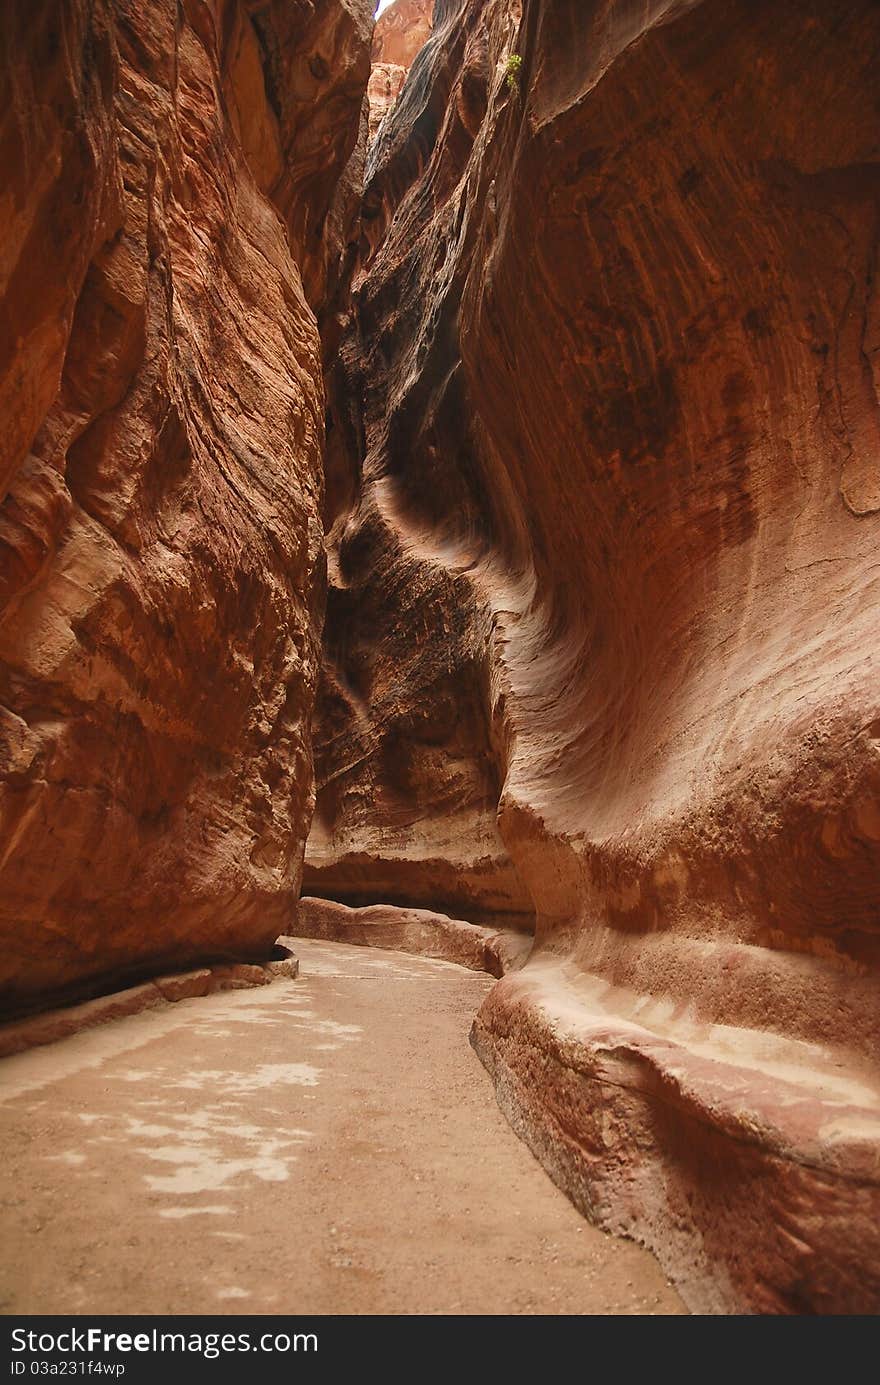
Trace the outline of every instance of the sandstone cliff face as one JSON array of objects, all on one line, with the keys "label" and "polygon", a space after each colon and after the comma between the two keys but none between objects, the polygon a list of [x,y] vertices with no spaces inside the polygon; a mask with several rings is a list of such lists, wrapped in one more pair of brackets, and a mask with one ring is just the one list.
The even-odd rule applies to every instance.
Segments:
[{"label": "sandstone cliff face", "polygon": [[433,0],[395,0],[394,4],[382,12],[375,26],[372,45],[372,66],[368,88],[370,140],[374,138],[382,120],[395,103],[415,58],[430,35],[432,23]]},{"label": "sandstone cliff face", "polygon": [[373,33],[371,53],[373,65],[388,64],[403,67],[407,72],[430,35],[433,21],[434,0],[394,0],[377,19]]},{"label": "sandstone cliff face", "polygon": [[345,253],[344,236],[329,233],[336,189],[356,139],[369,65],[370,5],[357,0],[312,4],[118,0],[57,6],[4,6],[2,20],[3,249],[0,276],[0,473],[0,991],[13,1006],[118,975],[205,958],[257,954],[285,928],[297,890],[312,793],[309,730],[323,592],[320,513],[324,399],[314,308],[321,310]]},{"label": "sandstone cliff face", "polygon": [[[345,444],[328,471],[329,588],[319,706],[315,729],[317,801],[304,878],[307,890],[362,905],[382,900],[446,909],[480,920],[498,917],[527,928],[533,907],[498,832],[499,757],[490,715],[490,610],[469,575],[434,559],[435,525],[446,523],[446,510],[460,507],[449,528],[486,527],[479,496],[469,494],[473,478],[458,456],[468,445],[460,436],[462,401],[448,375],[459,365],[454,340],[442,338],[419,368],[417,392],[410,395],[406,384],[427,321],[436,308],[433,274],[438,262],[429,189],[416,221],[405,215],[394,241],[359,284],[357,316],[341,352],[348,383],[338,393],[361,403],[339,430]],[[382,200],[386,181],[416,179],[427,136],[435,140],[448,88],[434,78],[438,66],[449,79],[461,53],[447,50],[445,30],[421,50],[393,125],[371,149],[363,211],[364,243],[375,239],[396,205],[393,192]],[[424,527],[398,513],[402,467],[423,497],[428,520]],[[472,135],[442,148],[447,182],[458,178]],[[400,411],[388,407],[400,395]]]},{"label": "sandstone cliff face", "polygon": [[372,66],[368,89],[369,113],[369,141],[372,142],[384,117],[393,107],[405,82],[408,69],[396,64],[379,63]]},{"label": "sandstone cliff face", "polygon": [[[363,904],[392,899],[480,918],[498,911],[537,914],[536,946],[526,968],[501,980],[481,1012],[473,1037],[513,1121],[563,1187],[593,1219],[650,1243],[698,1309],[861,1311],[880,1308],[877,920],[880,889],[878,350],[878,131],[872,71],[880,46],[880,15],[868,1],[783,0],[777,5],[561,0],[437,0],[433,31],[370,155],[364,204],[365,269],[344,357],[354,400],[331,482],[329,608],[316,747],[320,795],[306,873],[309,891]],[[510,54],[522,55],[519,78],[506,79]]]},{"label": "sandstone cliff face", "polygon": [[[415,244],[408,262],[395,265],[384,287],[391,315],[386,331],[387,359],[361,341],[357,324],[342,348],[348,383],[340,393],[363,404],[341,430],[345,444],[334,469],[328,469],[329,589],[320,707],[315,732],[318,797],[306,871],[308,889],[357,903],[391,900],[466,911],[470,918],[498,911],[527,916],[531,907],[499,837],[495,818],[500,788],[487,718],[488,624],[481,616],[471,582],[421,557],[416,536],[406,535],[385,508],[382,484],[385,461],[388,398],[413,346],[416,316],[432,299],[422,276],[421,245]],[[361,325],[376,281],[371,274],[363,285],[358,307]]]}]

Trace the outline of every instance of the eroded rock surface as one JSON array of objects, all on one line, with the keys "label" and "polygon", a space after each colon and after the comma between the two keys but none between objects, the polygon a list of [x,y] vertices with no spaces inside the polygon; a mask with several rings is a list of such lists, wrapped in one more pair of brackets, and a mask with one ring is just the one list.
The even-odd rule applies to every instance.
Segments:
[{"label": "eroded rock surface", "polygon": [[[422,331],[439,304],[434,276],[444,244],[429,192],[416,182],[423,195],[414,221],[401,205],[401,226],[360,282],[357,313],[341,350],[350,413],[329,445],[327,525],[330,584],[315,743],[318,796],[305,876],[306,891],[364,905],[380,901],[423,906],[485,922],[498,916],[522,924],[531,917],[531,901],[499,835],[497,816],[503,758],[494,740],[504,727],[492,725],[489,648],[492,613],[465,567],[434,558],[446,525],[453,559],[459,528],[485,529],[487,498],[471,491],[480,482],[462,453],[468,421],[455,340],[440,323],[433,343]],[[364,205],[363,240],[374,240],[396,204],[396,191],[383,198],[388,182],[417,179],[428,133],[436,139],[448,91],[442,81],[461,54],[448,48],[448,26],[442,25],[419,54],[393,122],[371,148]],[[443,144],[444,178],[452,185],[471,145],[466,137]],[[401,512],[403,468],[419,492],[426,514]],[[431,359],[416,360],[424,347]]]},{"label": "eroded rock surface", "polygon": [[[304,897],[298,903],[296,919],[296,936],[363,946],[387,948],[448,961],[498,977],[523,965],[531,949],[532,940],[529,934],[508,929],[493,929],[426,910],[385,904],[353,908],[332,900]],[[295,943],[293,938],[279,941]]]},{"label": "eroded rock surface", "polygon": [[880,1308],[877,920],[880,891],[878,356],[878,135],[873,69],[880,47],[880,14],[873,3],[590,3],[579,0],[437,0],[433,31],[369,154],[356,318],[341,351],[353,401],[328,480],[330,592],[316,744],[319,795],[306,872],[309,891],[363,904],[394,900],[485,920],[499,911],[537,912],[537,945],[525,968],[501,981],[483,1007],[473,1036],[508,1113],[562,1186],[594,1220],[649,1243],[698,1309],[865,1311]]},{"label": "eroded rock surface", "polygon": [[431,34],[433,20],[434,0],[394,0],[378,18],[373,32],[371,56],[373,64],[390,64],[402,67],[408,71],[417,55]]},{"label": "eroded rock surface", "polygon": [[324,403],[316,317],[331,294],[347,250],[333,213],[342,171],[355,147],[368,72],[371,16],[368,0],[262,4],[113,0],[3,6],[0,87],[4,180],[0,323],[0,480],[0,992],[16,1006],[69,987],[203,958],[260,954],[285,929],[297,891],[312,795],[309,730],[323,594],[320,510]]},{"label": "eroded rock surface", "polygon": [[372,66],[368,88],[370,141],[374,138],[383,118],[395,104],[412,63],[430,35],[432,24],[433,0],[395,0],[394,4],[382,12],[375,26],[372,45]]},{"label": "eroded rock surface", "polygon": [[405,81],[408,69],[398,64],[374,63],[372,67],[368,87],[369,111],[369,140],[372,142],[384,117],[394,106]]}]

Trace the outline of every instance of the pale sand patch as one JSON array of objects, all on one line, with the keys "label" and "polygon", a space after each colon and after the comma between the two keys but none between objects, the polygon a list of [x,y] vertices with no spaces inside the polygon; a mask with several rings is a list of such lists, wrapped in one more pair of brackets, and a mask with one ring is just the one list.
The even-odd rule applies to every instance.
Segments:
[{"label": "pale sand patch", "polygon": [[249,1072],[233,1072],[218,1070],[191,1071],[179,1081],[168,1083],[172,1090],[201,1090],[207,1086],[212,1090],[240,1093],[292,1084],[308,1086],[317,1085],[320,1069],[305,1063],[277,1063],[273,1064],[261,1064]]},{"label": "pale sand patch", "polygon": [[[235,1211],[231,1205],[208,1205],[205,1206],[162,1208],[159,1212],[159,1217],[167,1219],[182,1219],[194,1216],[205,1215],[232,1215]],[[232,1235],[236,1233],[217,1233]]]}]

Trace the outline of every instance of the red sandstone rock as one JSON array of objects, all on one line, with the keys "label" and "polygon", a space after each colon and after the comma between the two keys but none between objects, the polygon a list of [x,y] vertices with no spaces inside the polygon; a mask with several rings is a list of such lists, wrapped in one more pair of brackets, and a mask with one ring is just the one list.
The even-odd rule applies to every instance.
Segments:
[{"label": "red sandstone rock", "polygon": [[3,7],[0,85],[5,191],[0,289],[0,894],[0,990],[7,1005],[44,1000],[50,992],[199,960],[265,953],[292,913],[312,792],[309,729],[322,598],[321,473],[324,409],[318,333],[300,281],[321,309],[347,248],[333,231],[333,192],[355,144],[368,69],[369,0],[332,0],[319,9],[280,0],[265,5],[98,1]]},{"label": "red sandstone rock", "polygon": [[[650,1244],[696,1308],[766,1311],[876,1311],[880,1306],[877,920],[880,843],[877,322],[878,144],[872,68],[880,37],[876,5],[651,3],[534,0],[526,9],[498,0],[438,0],[433,37],[370,151],[364,206],[365,268],[343,360],[363,409],[347,419],[348,469],[337,459],[329,544],[331,586],[316,742],[319,808],[308,852],[307,888],[357,902],[446,905],[473,918],[502,907],[537,911],[537,945],[528,965],[493,991],[474,1031],[505,1108],[560,1184],[595,1219]],[[510,54],[523,58],[517,81],[506,80]]]},{"label": "red sandstone rock", "polygon": [[295,979],[298,974],[298,959],[284,947],[286,955],[261,965],[235,964],[205,968],[157,977],[149,982],[101,996],[78,1005],[58,1009],[0,1025],[0,1058],[58,1041],[97,1026],[187,999],[200,998],[215,992],[266,985],[280,979]]},{"label": "red sandstone rock", "polygon": [[223,81],[231,118],[258,186],[272,201],[286,222],[293,257],[301,274],[307,300],[319,315],[336,286],[349,226],[339,224],[339,202],[346,194],[339,181],[357,144],[361,108],[369,76],[373,5],[367,0],[326,0],[321,4],[273,0],[269,4],[226,4],[223,31]]},{"label": "red sandstone rock", "polygon": [[498,977],[523,965],[531,947],[531,936],[511,930],[494,930],[426,910],[382,905],[353,909],[334,901],[303,897],[298,904],[295,936],[392,949],[453,962]]},{"label": "red sandstone rock", "polygon": [[[416,340],[431,341],[424,328],[435,306],[435,250],[427,247],[435,221],[426,200],[424,236],[407,220],[388,268],[372,267],[361,287],[359,321],[353,324],[340,354],[347,381],[336,392],[365,406],[334,431],[347,457],[332,457],[328,478],[328,561],[330,582],[315,742],[317,801],[304,878],[307,892],[364,905],[377,902],[416,905],[484,922],[512,920],[521,927],[533,906],[497,829],[497,811],[501,782],[500,724],[491,725],[489,687],[494,675],[488,655],[492,613],[466,570],[435,560],[434,506],[442,530],[447,507],[458,511],[448,533],[455,552],[457,523],[478,537],[487,522],[471,489],[475,476],[466,458],[458,465],[468,407],[448,373],[457,360],[435,350],[419,370],[420,392],[401,416],[388,411],[388,401],[409,373]],[[450,71],[461,54],[458,39],[452,49],[435,45],[401,94],[400,117],[371,151],[364,227],[372,238],[392,211],[385,186],[419,175],[423,132],[441,125]],[[471,144],[450,139],[443,147],[448,181],[458,176]],[[478,35],[469,50],[478,75],[462,84],[473,96],[485,58]],[[407,513],[409,477],[426,514]]]},{"label": "red sandstone rock", "polygon": [[409,69],[430,35],[432,24],[433,0],[395,0],[394,4],[382,12],[375,26],[372,45],[372,67],[368,87],[369,111],[369,135],[372,142],[383,118],[394,105],[404,84]]},{"label": "red sandstone rock", "polygon": [[395,0],[380,15],[375,25],[372,42],[372,64],[392,64],[408,70],[431,33],[434,0]]},{"label": "red sandstone rock", "polygon": [[[880,1309],[877,923],[880,840],[878,542],[876,4],[530,0],[436,0],[434,32],[370,150],[362,208],[355,197],[365,155],[368,4],[97,0],[4,7],[0,100],[7,165],[0,281],[0,983],[9,1002],[208,957],[230,958],[224,982],[265,978],[235,965],[290,925],[311,791],[309,725],[322,597],[319,510],[328,530],[329,603],[316,731],[318,809],[309,849],[308,888],[362,903],[407,905],[407,917],[312,904],[325,927],[476,956],[483,936],[411,915],[413,904],[456,909],[494,934],[506,915],[538,921],[529,963],[493,990],[472,1036],[511,1119],[562,1187],[596,1221],[650,1244],[696,1308],[786,1312]],[[88,1011],[88,1022],[164,1001],[164,978]],[[354,314],[347,282],[355,253],[364,256]],[[409,66],[404,56],[381,38],[377,62]],[[320,477],[325,402],[329,421],[323,506]]]},{"label": "red sandstone rock", "polygon": [[407,68],[396,64],[374,63],[372,68],[368,86],[369,112],[369,137],[372,142],[384,117],[393,107],[406,80]]}]

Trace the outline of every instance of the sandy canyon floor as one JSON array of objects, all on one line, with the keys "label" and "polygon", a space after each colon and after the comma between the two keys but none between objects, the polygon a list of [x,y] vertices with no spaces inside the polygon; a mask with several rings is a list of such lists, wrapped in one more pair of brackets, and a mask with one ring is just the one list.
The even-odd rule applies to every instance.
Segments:
[{"label": "sandy canyon floor", "polygon": [[181,1002],[5,1060],[0,1067],[3,1110],[0,1162],[3,1239],[0,1304],[4,1313],[677,1314],[687,1311],[649,1253],[585,1224],[514,1135],[497,1108],[489,1080],[468,1045],[469,1023],[492,980],[447,963],[336,944],[298,941],[301,976],[261,989]]}]

